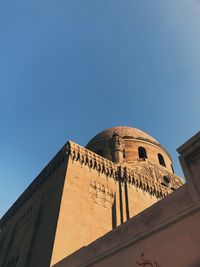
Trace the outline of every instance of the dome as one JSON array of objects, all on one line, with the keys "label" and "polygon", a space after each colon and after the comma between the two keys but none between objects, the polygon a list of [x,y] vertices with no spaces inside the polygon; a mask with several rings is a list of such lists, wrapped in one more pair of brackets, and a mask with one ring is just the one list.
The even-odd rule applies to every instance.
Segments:
[{"label": "dome", "polygon": [[125,126],[120,126],[116,127],[113,127],[103,131],[98,134],[87,144],[86,148],[103,157],[109,160],[114,162],[125,163],[131,166],[134,164],[138,164],[140,165],[144,163],[147,164],[152,163],[152,164],[161,166],[171,172],[172,168],[172,162],[171,158],[169,154],[165,148],[161,146],[159,142],[147,133],[139,129]]},{"label": "dome", "polygon": [[145,140],[156,144],[159,145],[159,142],[155,139],[145,132],[139,129],[125,126],[119,126],[117,127],[113,127],[105,130],[96,135],[87,145],[86,147],[89,147],[104,140],[109,139],[113,134],[117,134],[124,139],[134,139]]}]

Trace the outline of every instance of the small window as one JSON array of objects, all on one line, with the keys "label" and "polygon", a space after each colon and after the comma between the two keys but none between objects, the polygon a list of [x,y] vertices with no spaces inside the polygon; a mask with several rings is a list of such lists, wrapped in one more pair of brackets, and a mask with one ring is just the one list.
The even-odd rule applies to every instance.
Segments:
[{"label": "small window", "polygon": [[163,180],[161,184],[164,186],[169,187],[170,182],[170,178],[167,176],[163,176]]},{"label": "small window", "polygon": [[161,165],[165,167],[166,167],[165,161],[162,155],[160,153],[158,154],[158,158],[160,165]]},{"label": "small window", "polygon": [[173,173],[175,173],[174,170],[173,165],[171,163],[171,168]]},{"label": "small window", "polygon": [[140,159],[144,159],[148,157],[147,156],[146,149],[143,147],[139,147],[138,150],[139,157]]},{"label": "small window", "polygon": [[124,160],[126,158],[126,154],[124,149],[123,151],[123,156]]},{"label": "small window", "polygon": [[165,183],[169,184],[170,182],[170,181],[169,177],[165,176],[163,176],[163,179]]}]

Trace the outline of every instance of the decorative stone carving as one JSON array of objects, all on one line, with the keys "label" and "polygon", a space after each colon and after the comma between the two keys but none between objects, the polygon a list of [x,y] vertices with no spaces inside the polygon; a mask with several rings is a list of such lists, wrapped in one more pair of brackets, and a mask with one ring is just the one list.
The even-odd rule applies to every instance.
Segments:
[{"label": "decorative stone carving", "polygon": [[124,162],[123,161],[124,153],[125,143],[122,137],[121,137],[117,134],[115,132],[111,138],[110,137],[109,144],[111,151],[112,158],[113,162],[120,163]]},{"label": "decorative stone carving", "polygon": [[[131,185],[141,189],[147,192],[151,195],[153,195],[160,199],[163,198],[173,191],[171,189],[161,184],[159,180],[158,182],[154,179],[150,179],[150,171],[146,169],[142,174],[140,170],[133,169],[135,168],[121,167],[119,168],[116,164],[90,151],[85,148],[78,145],[70,141],[67,147],[66,154],[70,156],[73,161],[78,161],[82,165],[88,166],[88,168],[92,168],[98,172],[102,173],[111,178],[117,180],[121,179],[122,181],[125,180]],[[174,188],[180,187],[176,185]],[[98,195],[98,191],[94,193]],[[119,142],[120,143],[119,139],[117,139]]]},{"label": "decorative stone carving", "polygon": [[114,133],[110,140],[110,148],[115,151],[119,151],[123,152],[125,147],[125,143],[122,137],[121,138],[118,134]]},{"label": "decorative stone carving", "polygon": [[113,190],[109,188],[102,184],[100,184],[95,181],[91,181],[89,188],[89,196],[93,199],[94,203],[98,203],[101,204],[106,207],[111,207],[113,203],[114,199],[114,197]]},{"label": "decorative stone carving", "polygon": [[133,170],[139,173],[144,176],[146,176],[153,179],[154,180],[155,180],[155,176],[154,176],[152,171],[149,167],[142,165],[141,166],[133,167]]}]

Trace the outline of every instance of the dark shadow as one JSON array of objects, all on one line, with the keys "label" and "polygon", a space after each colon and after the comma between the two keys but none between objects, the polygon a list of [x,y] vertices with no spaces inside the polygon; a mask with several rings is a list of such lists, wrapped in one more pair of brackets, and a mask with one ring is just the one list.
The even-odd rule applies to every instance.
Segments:
[{"label": "dark shadow", "polygon": [[116,192],[114,195],[114,201],[112,207],[112,229],[116,228],[117,224],[116,211]]},{"label": "dark shadow", "polygon": [[123,207],[122,192],[122,183],[120,178],[118,182],[119,186],[119,197],[120,211],[120,218],[121,224],[124,222],[123,217]]},{"label": "dark shadow", "polygon": [[145,148],[143,147],[139,147],[138,150],[139,158],[142,159],[146,159],[147,157],[147,153]]},{"label": "dark shadow", "polygon": [[160,165],[164,166],[165,168],[166,166],[165,161],[163,157],[159,152],[158,154],[158,158]]},{"label": "dark shadow", "polygon": [[32,236],[30,242],[29,248],[27,254],[25,262],[25,266],[30,266],[32,260],[33,254],[34,249],[36,245],[36,241],[38,237],[38,233],[41,221],[42,216],[43,206],[44,196],[41,200],[40,205],[38,212],[36,216],[36,218],[33,225],[33,231]]},{"label": "dark shadow", "polygon": [[128,221],[130,217],[129,208],[129,203],[128,198],[129,200],[128,195],[127,181],[125,179],[124,183],[125,189],[125,197],[126,211],[126,216]]},{"label": "dark shadow", "polygon": [[192,264],[192,265],[188,267],[199,267],[200,265],[200,259],[198,260],[197,261],[197,262]]},{"label": "dark shadow", "polygon": [[12,243],[13,244],[16,233],[16,229],[17,225],[16,223],[15,226],[13,228],[10,239],[8,245],[4,258],[2,262],[2,266],[6,266],[6,262],[8,259],[9,254],[12,247]]}]

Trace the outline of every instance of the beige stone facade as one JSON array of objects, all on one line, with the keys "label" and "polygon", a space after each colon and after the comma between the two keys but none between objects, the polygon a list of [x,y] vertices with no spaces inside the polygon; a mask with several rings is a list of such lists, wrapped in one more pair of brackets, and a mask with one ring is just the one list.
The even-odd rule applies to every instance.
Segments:
[{"label": "beige stone facade", "polygon": [[112,266],[119,267],[123,266],[128,267],[200,267],[200,232],[199,228],[200,222],[200,132],[178,149],[180,156],[180,160],[187,182],[174,192],[152,206],[118,227],[115,230],[111,231],[88,246],[82,248],[64,259],[55,265],[55,267],[108,267]]},{"label": "beige stone facade", "polygon": [[[149,207],[158,201],[167,196],[183,184],[181,179],[173,173],[171,157],[165,149],[153,138],[143,131],[128,127],[114,127],[101,133],[91,140],[85,148],[70,141],[65,145],[19,198],[3,217],[0,222],[0,266],[7,266],[34,267],[38,266],[45,267],[53,265],[82,247],[88,245],[111,230],[118,231],[116,227]],[[68,266],[82,266],[82,262],[80,265],[65,265]]]}]

